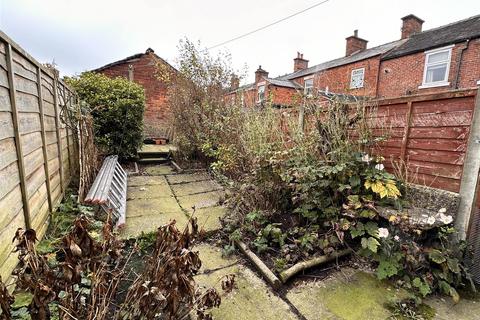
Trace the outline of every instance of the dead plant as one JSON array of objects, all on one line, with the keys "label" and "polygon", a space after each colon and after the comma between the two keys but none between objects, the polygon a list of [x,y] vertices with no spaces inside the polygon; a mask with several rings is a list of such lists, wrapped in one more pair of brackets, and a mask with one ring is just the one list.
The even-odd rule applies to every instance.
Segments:
[{"label": "dead plant", "polygon": [[196,312],[198,319],[211,319],[211,315],[207,314],[207,310],[220,305],[221,300],[219,295],[215,289],[209,289],[203,292],[198,288],[193,277],[201,267],[201,263],[198,252],[191,251],[198,233],[197,219],[193,217],[190,221],[191,228],[186,228],[182,233],[177,229],[174,221],[159,228],[157,233],[154,251],[147,261],[144,271],[134,282],[128,291],[127,296],[120,312],[120,319],[186,319],[192,311]]},{"label": "dead plant", "polygon": [[[112,227],[109,218],[102,229],[101,241],[95,240],[89,232],[92,221],[83,215],[74,221],[73,229],[61,239],[61,245],[55,253],[42,255],[37,252],[35,246],[37,235],[33,229],[18,229],[15,235],[16,250],[19,254],[19,265],[14,274],[17,278],[16,287],[34,295],[27,311],[33,320],[47,320],[53,316],[50,307],[54,304],[58,306],[58,319],[74,319],[185,319],[194,311],[199,319],[212,319],[207,310],[220,305],[221,299],[216,289],[200,290],[193,277],[202,265],[198,253],[191,250],[199,233],[196,218],[192,218],[183,233],[176,228],[175,221],[158,228],[153,253],[147,259],[144,270],[133,282],[122,304],[118,303],[120,282],[129,281],[130,274],[127,270],[128,263],[137,246],[124,257],[123,243],[112,232]],[[15,301],[0,280],[0,305],[3,319],[11,319],[11,304]]]}]

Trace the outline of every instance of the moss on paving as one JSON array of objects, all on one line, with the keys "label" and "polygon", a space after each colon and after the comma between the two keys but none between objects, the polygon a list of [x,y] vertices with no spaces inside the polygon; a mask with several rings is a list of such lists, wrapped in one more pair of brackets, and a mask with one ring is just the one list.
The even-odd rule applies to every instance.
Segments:
[{"label": "moss on paving", "polygon": [[130,176],[127,183],[128,187],[142,187],[150,185],[165,185],[168,183],[165,177],[166,176]]},{"label": "moss on paving", "polygon": [[167,178],[170,184],[177,184],[191,182],[195,182],[199,181],[210,180],[211,178],[209,174],[205,172],[196,172],[196,173],[168,175]]},{"label": "moss on paving", "polygon": [[165,213],[176,213],[180,214],[185,217],[185,215],[174,198],[158,198],[154,199],[136,199],[127,201],[127,219],[131,217],[155,215]]},{"label": "moss on paving", "polygon": [[219,201],[224,197],[224,193],[221,191],[214,191],[192,195],[182,196],[177,196],[177,199],[180,205],[186,210],[190,210],[194,205],[197,209],[202,208],[210,207],[218,205]]},{"label": "moss on paving", "polygon": [[[214,287],[221,293],[221,280],[226,274],[236,274],[236,286],[234,290],[226,295],[222,296],[222,302],[219,308],[215,308],[212,312],[214,319],[231,320],[239,320],[243,319],[247,320],[265,320],[276,319],[280,320],[298,319],[296,315],[292,312],[284,301],[274,294],[270,287],[254,273],[240,264],[236,263],[236,257],[223,258],[220,249],[206,245],[202,245],[195,248],[199,250],[203,266],[199,274],[195,278],[198,284],[204,287]],[[207,271],[219,268],[221,269],[211,272]]]},{"label": "moss on paving", "polygon": [[221,229],[221,223],[219,219],[223,217],[227,211],[226,207],[216,206],[214,207],[200,208],[195,211],[195,215],[198,219],[198,224],[204,231],[209,232]]},{"label": "moss on paving", "polygon": [[[385,319],[390,316],[390,311],[386,308],[386,304],[396,298],[401,298],[405,296],[404,292],[394,288],[387,284],[377,280],[374,275],[362,272],[355,272],[351,270],[347,270],[342,273],[338,272],[329,280],[321,282],[308,282],[307,284],[294,287],[289,290],[286,296],[307,319],[334,319],[357,320],[372,319],[370,320]],[[351,274],[346,280],[344,274]]]},{"label": "moss on paving", "polygon": [[217,190],[221,190],[223,188],[219,184],[212,180],[204,180],[206,181],[192,182],[181,184],[172,185],[172,189],[176,196],[182,196],[213,191]]},{"label": "moss on paving", "polygon": [[134,186],[127,188],[127,199],[147,199],[158,198],[173,197],[173,194],[170,188],[167,184],[160,184],[156,185]]},{"label": "moss on paving", "polygon": [[158,165],[154,166],[150,166],[146,168],[145,169],[144,171],[148,174],[154,176],[166,175],[174,173],[174,172],[173,168],[168,165]]},{"label": "moss on paving", "polygon": [[185,215],[181,212],[165,212],[159,214],[144,216],[129,217],[125,226],[119,233],[120,237],[124,239],[135,238],[139,236],[143,233],[147,233],[155,230],[162,225],[168,223],[172,220],[177,220],[177,227],[182,231],[187,225],[187,219]]}]

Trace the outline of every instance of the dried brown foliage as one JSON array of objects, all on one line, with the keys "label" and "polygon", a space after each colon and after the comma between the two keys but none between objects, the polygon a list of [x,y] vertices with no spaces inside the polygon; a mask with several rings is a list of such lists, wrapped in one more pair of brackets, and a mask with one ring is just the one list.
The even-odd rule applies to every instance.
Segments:
[{"label": "dried brown foliage", "polygon": [[210,289],[204,292],[200,291],[193,278],[200,268],[201,264],[198,252],[191,251],[198,233],[198,227],[196,217],[190,220],[191,229],[187,227],[182,233],[177,229],[174,221],[158,229],[154,251],[148,260],[144,271],[135,281],[128,291],[126,299],[127,303],[123,305],[121,313],[129,316],[122,319],[155,319],[160,317],[164,319],[184,319],[194,310],[199,319],[212,319],[205,311],[220,305],[221,300],[219,295],[215,289]]},{"label": "dried brown foliage", "polygon": [[1,309],[0,319],[10,319],[11,316],[10,307],[14,302],[14,298],[8,291],[7,287],[2,281],[1,276],[0,279],[0,311]]},{"label": "dried brown foliage", "polygon": [[[129,281],[128,263],[136,247],[124,257],[123,242],[117,239],[109,222],[104,224],[101,241],[95,240],[89,232],[91,222],[86,216],[81,216],[75,220],[72,230],[62,238],[60,248],[53,254],[40,255],[35,249],[36,233],[33,229],[18,229],[14,238],[20,262],[15,272],[17,279],[17,288],[30,292],[33,296],[28,311],[32,319],[45,320],[53,317],[50,307],[54,302],[58,307],[58,319],[185,319],[194,311],[199,319],[212,319],[206,311],[221,304],[220,296],[213,288],[202,292],[197,286],[193,277],[201,267],[201,263],[198,252],[191,251],[199,231],[196,219],[191,219],[189,226],[182,232],[176,228],[175,221],[158,228],[153,253],[147,259],[144,270],[133,282],[124,299],[120,301],[119,286],[122,281]],[[14,300],[0,280],[0,305],[3,319],[11,319],[10,307]]]}]

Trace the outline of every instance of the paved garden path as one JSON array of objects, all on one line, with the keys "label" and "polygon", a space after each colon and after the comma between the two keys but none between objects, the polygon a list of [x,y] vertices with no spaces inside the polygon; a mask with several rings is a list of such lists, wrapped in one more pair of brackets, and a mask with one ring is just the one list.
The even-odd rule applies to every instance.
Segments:
[{"label": "paved garden path", "polygon": [[[201,286],[217,288],[221,293],[221,279],[228,274],[236,274],[236,288],[231,292],[223,296],[221,306],[213,311],[214,319],[223,320],[281,320],[296,319],[309,320],[326,319],[371,320],[387,319],[390,315],[384,304],[396,296],[402,296],[402,292],[384,283],[379,282],[371,274],[348,268],[333,273],[326,279],[319,280],[311,277],[300,277],[278,292],[274,292],[239,254],[223,258],[220,245],[205,244],[197,246],[202,262],[202,267],[196,279]],[[158,226],[175,219],[180,228],[186,225],[188,218],[195,205],[195,214],[200,225],[208,232],[213,233],[221,227],[219,219],[227,210],[219,204],[224,196],[224,189],[205,172],[182,174],[175,174],[170,167],[165,165],[146,167],[146,175],[128,177],[128,182],[126,227],[120,235],[125,238],[137,237],[143,232],[155,231]],[[472,300],[462,299],[456,306],[447,298],[433,298],[427,302],[437,313],[434,319],[447,320],[470,320],[480,319],[480,299]]]}]

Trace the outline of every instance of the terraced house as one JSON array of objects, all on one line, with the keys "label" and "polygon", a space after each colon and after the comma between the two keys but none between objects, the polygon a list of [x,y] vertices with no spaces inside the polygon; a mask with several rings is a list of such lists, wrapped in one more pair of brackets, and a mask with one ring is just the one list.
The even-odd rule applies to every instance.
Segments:
[{"label": "terraced house", "polygon": [[279,77],[270,78],[268,73],[260,66],[255,74],[255,82],[238,88],[238,81],[232,81],[232,87],[227,96],[233,101],[241,102],[245,106],[250,107],[270,99],[274,106],[289,106],[294,104],[295,100],[314,91],[321,94],[344,94],[372,98],[389,98],[428,93],[436,93],[478,87],[480,83],[480,15],[475,16],[433,29],[422,31],[423,20],[411,14],[402,18],[401,34],[400,39],[372,48],[367,47],[368,41],[359,37],[357,29],[351,36],[346,38],[345,56],[309,67],[309,61],[299,52],[294,60],[293,72]]}]

